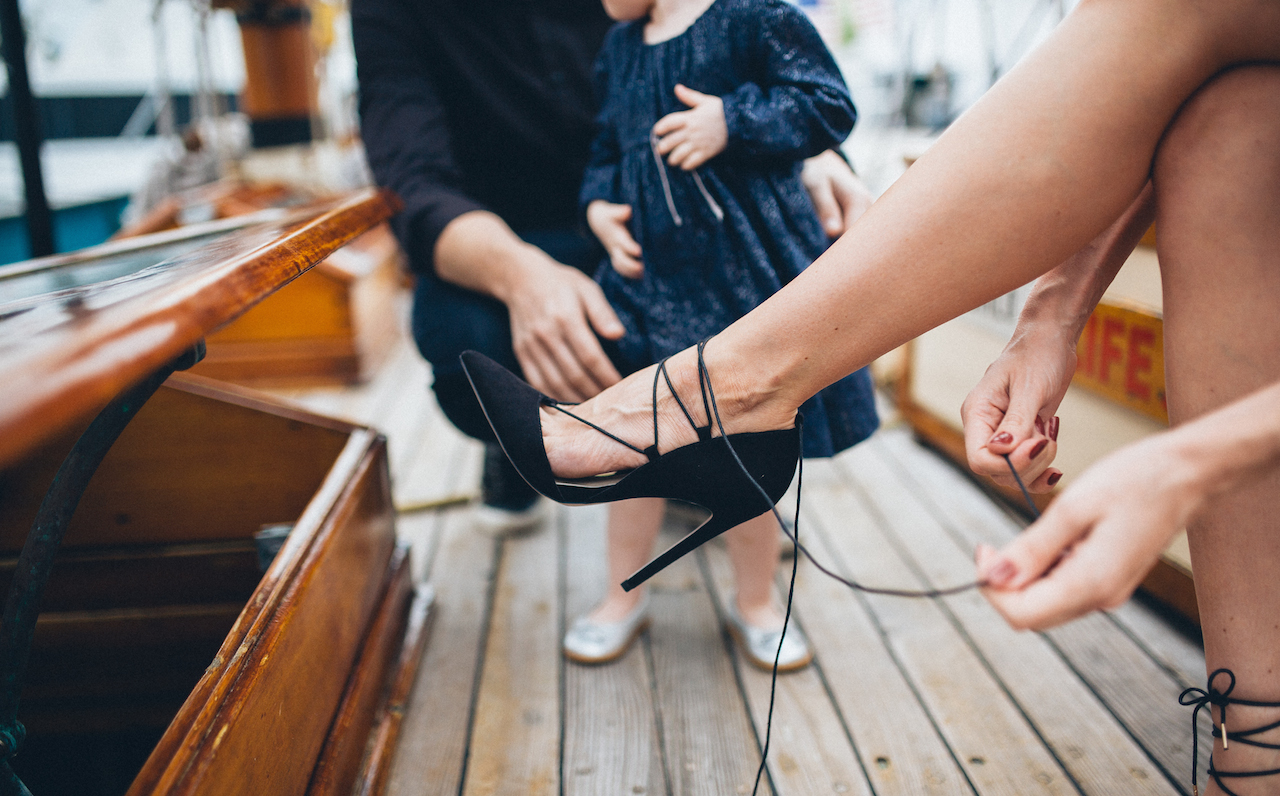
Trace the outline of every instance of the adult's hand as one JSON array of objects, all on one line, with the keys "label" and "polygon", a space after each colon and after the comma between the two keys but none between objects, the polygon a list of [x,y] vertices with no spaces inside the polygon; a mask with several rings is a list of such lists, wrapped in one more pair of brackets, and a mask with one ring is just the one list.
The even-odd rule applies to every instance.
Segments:
[{"label": "adult's hand", "polygon": [[1113,608],[1124,602],[1141,582],[1167,544],[1208,498],[1205,490],[1187,476],[1195,464],[1186,461],[1165,433],[1116,451],[1094,465],[1059,496],[1040,519],[999,552],[981,545],[977,552],[978,576],[990,584],[983,592],[1005,619],[1017,629],[1045,629],[1095,610]]},{"label": "adult's hand", "polygon": [[621,378],[604,352],[596,335],[609,339],[621,338],[625,330],[595,282],[577,269],[557,262],[540,249],[522,241],[499,216],[485,211],[473,211],[460,215],[448,224],[434,245],[436,275],[448,282],[497,298],[508,307],[514,352],[530,385],[561,401],[583,401]]},{"label": "adult's hand", "polygon": [[1092,241],[1037,281],[1029,294],[1009,344],[964,401],[961,409],[968,461],[975,473],[990,476],[998,483],[1011,487],[1016,485],[1007,468],[1011,462],[1031,492],[1047,492],[1058,482],[1061,472],[1049,466],[1056,454],[1059,422],[1055,415],[1076,369],[1076,343],[1096,304],[1154,217],[1153,190],[1148,183],[1118,219]]},{"label": "adult's hand", "polygon": [[1044,629],[1094,610],[1116,607],[1130,596],[1169,541],[1215,498],[1280,468],[1280,382],[1182,425],[1154,435],[1116,451],[1096,463],[1058,497],[1040,519],[998,552],[980,545],[976,553],[978,577],[988,584],[984,594],[1013,627]]},{"label": "adult's hand", "polygon": [[1030,492],[1048,492],[1063,474],[1050,466],[1056,454],[1059,423],[1056,412],[1069,386],[1076,364],[1075,344],[1060,327],[1034,326],[1028,329],[1021,325],[1010,342],[962,403],[961,412],[969,467],[977,474],[991,477],[997,483],[1013,488],[1016,484],[1008,468],[1011,462]]},{"label": "adult's hand", "polygon": [[844,159],[830,149],[804,161],[801,174],[802,183],[808,191],[827,235],[833,238],[842,234],[872,205],[873,199],[870,192]]},{"label": "adult's hand", "polygon": [[561,264],[535,249],[526,268],[503,299],[509,311],[514,351],[530,384],[557,400],[581,402],[620,380],[620,376],[600,346],[596,333],[609,339],[621,338],[624,330],[598,285],[590,278],[575,268]]}]

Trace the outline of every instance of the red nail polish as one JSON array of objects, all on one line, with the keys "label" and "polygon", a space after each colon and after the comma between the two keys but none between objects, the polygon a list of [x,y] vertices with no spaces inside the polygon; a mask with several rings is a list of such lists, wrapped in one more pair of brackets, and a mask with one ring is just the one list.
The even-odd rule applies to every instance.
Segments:
[{"label": "red nail polish", "polygon": [[1014,440],[1010,432],[1002,431],[996,434],[991,438],[990,443],[1001,445],[1005,445],[1009,444]]},{"label": "red nail polish", "polygon": [[1048,434],[1053,441],[1057,441],[1060,424],[1060,417],[1055,416],[1049,421]]},{"label": "red nail polish", "polygon": [[1048,445],[1049,440],[1045,439],[1037,443],[1030,452],[1029,457],[1030,459],[1034,459],[1038,457]]},{"label": "red nail polish", "polygon": [[1048,477],[1046,482],[1049,487],[1055,486],[1060,480],[1062,476],[1062,473],[1053,473]]},{"label": "red nail polish", "polygon": [[988,585],[996,587],[1001,587],[1007,584],[1013,580],[1017,573],[1016,568],[1012,562],[1006,559],[993,567],[986,578]]},{"label": "red nail polish", "polygon": [[1038,416],[1035,419],[1035,427],[1038,433],[1045,433],[1045,424],[1043,420]]}]

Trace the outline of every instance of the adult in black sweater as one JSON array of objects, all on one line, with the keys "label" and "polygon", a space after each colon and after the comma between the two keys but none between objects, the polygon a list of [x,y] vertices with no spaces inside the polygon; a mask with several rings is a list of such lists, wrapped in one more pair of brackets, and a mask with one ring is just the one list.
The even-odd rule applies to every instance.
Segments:
[{"label": "adult in black sweater", "polygon": [[[592,137],[596,104],[592,81],[593,62],[610,23],[598,0],[354,0],[352,10],[364,143],[377,182],[394,190],[406,204],[392,226],[419,280],[414,295],[413,334],[422,354],[433,366],[435,395],[447,417],[466,434],[487,441],[493,438],[460,368],[457,355],[468,348],[481,351],[514,370],[544,392],[562,400],[582,401],[620,379],[604,348],[624,331],[595,282],[587,275],[603,254],[578,217],[577,196]],[[806,180],[828,233],[836,235],[871,202],[868,194],[837,155],[827,153],[806,165]],[[492,444],[485,465],[484,503],[507,512],[510,529],[535,519],[526,512],[536,499]]]}]

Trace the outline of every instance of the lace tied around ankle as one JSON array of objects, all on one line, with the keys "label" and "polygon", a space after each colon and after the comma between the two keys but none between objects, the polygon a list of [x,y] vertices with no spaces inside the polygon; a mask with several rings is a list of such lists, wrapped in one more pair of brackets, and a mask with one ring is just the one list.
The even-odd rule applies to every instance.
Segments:
[{"label": "lace tied around ankle", "polygon": [[[1236,686],[1236,677],[1229,668],[1219,668],[1209,675],[1206,690],[1194,687],[1185,689],[1179,696],[1179,704],[1186,706],[1194,706],[1191,717],[1193,748],[1192,783],[1193,796],[1198,796],[1198,744],[1197,721],[1201,710],[1211,705],[1219,707],[1220,724],[1212,729],[1212,738],[1222,738],[1224,751],[1228,748],[1230,741],[1261,748],[1280,750],[1280,744],[1258,741],[1252,737],[1280,727],[1280,720],[1248,730],[1229,731],[1227,724],[1227,708],[1231,704],[1255,707],[1280,707],[1280,702],[1267,702],[1243,699],[1229,696]],[[1223,783],[1222,778],[1241,778],[1280,775],[1280,768],[1247,772],[1227,772],[1216,769],[1211,755],[1207,773],[1228,796],[1237,795]],[[1230,679],[1225,690],[1218,690],[1213,683],[1221,674]]]}]

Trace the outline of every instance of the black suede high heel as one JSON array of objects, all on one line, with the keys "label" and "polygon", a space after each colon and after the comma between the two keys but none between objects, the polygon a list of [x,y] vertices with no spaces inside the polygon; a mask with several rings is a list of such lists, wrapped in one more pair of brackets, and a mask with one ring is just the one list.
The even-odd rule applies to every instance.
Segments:
[{"label": "black suede high heel", "polygon": [[[491,427],[513,465],[537,493],[564,504],[595,504],[642,497],[672,498],[695,504],[712,512],[708,520],[622,583],[624,590],[632,590],[687,553],[733,527],[772,510],[790,484],[800,455],[800,436],[797,428],[730,435],[728,445],[724,437],[712,437],[710,425],[699,427],[675,391],[663,361],[659,363],[654,382],[654,444],[645,450],[571,413],[563,404],[543,395],[502,366],[476,351],[462,353],[462,364]],[[574,418],[629,449],[645,455],[650,461],[634,469],[582,479],[558,479],[552,472],[542,440],[540,408],[550,407]],[[659,454],[657,399],[659,377],[664,377],[668,388],[698,437],[697,442]],[[704,406],[709,419],[712,413],[699,345],[699,376]]]}]

